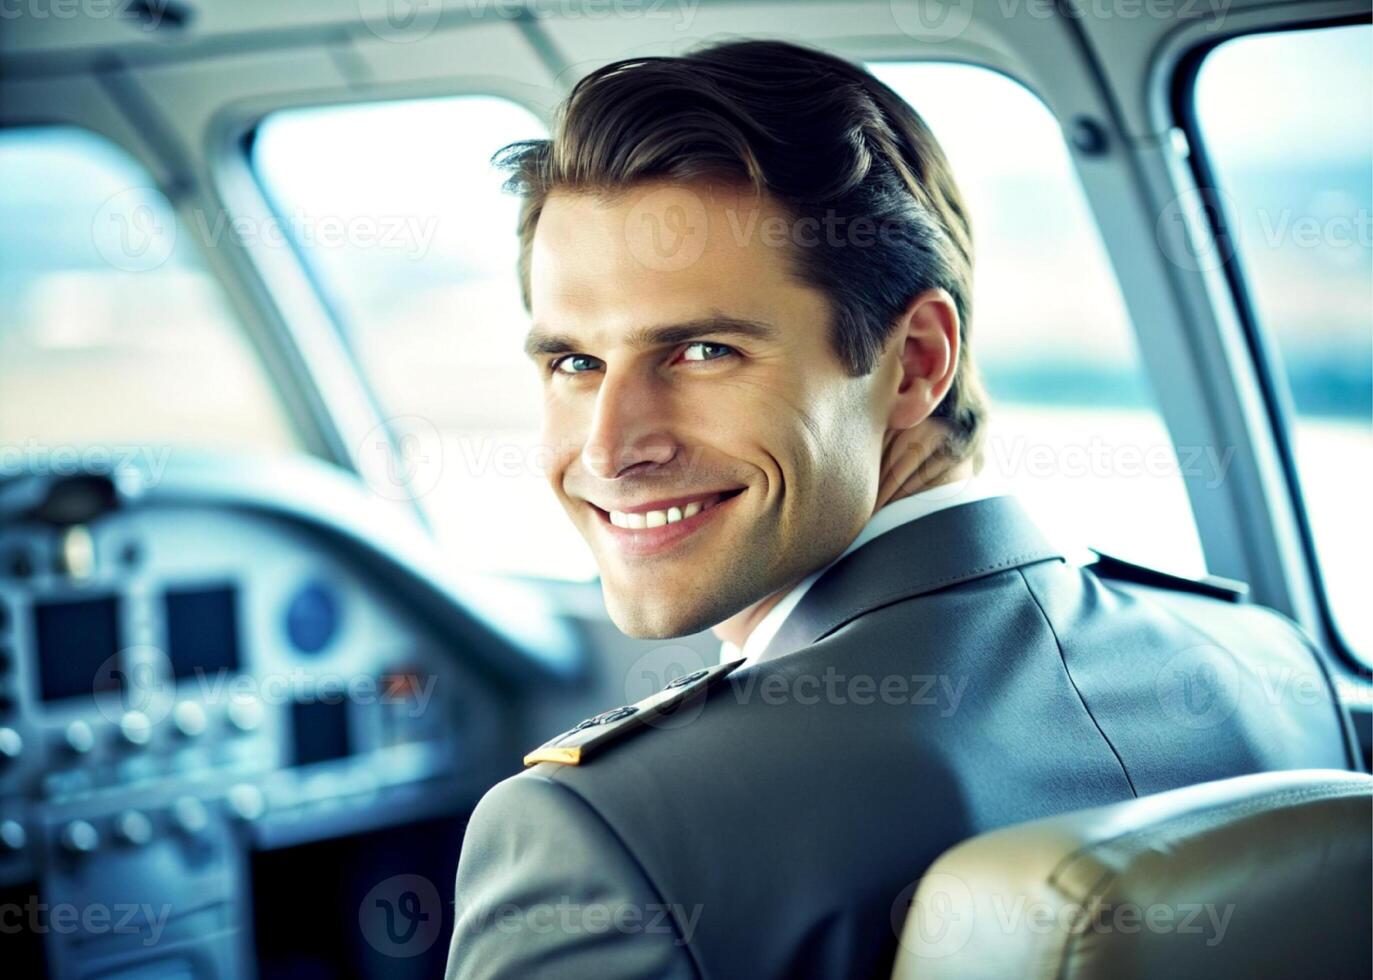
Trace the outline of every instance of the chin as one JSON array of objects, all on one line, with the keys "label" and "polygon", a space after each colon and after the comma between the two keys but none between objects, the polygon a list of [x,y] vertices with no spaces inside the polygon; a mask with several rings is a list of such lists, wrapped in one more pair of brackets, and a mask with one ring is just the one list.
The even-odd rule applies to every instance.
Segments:
[{"label": "chin", "polygon": [[614,590],[602,584],[608,613],[615,626],[627,636],[638,639],[670,639],[690,635],[712,627],[717,623],[713,610],[688,608],[661,596],[645,595],[643,590]]},{"label": "chin", "polygon": [[627,636],[638,639],[669,639],[688,635],[707,627],[695,625],[695,621],[684,624],[683,618],[666,609],[658,608],[655,602],[616,602],[607,597],[607,608],[612,621],[619,631]]}]

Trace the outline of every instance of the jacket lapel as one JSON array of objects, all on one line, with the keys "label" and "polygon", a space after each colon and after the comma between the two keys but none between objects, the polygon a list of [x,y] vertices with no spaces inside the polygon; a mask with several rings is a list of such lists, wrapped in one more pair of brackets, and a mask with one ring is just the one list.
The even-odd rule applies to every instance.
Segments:
[{"label": "jacket lapel", "polygon": [[1049,560],[1064,560],[1061,551],[1048,542],[1013,496],[1000,496],[951,507],[899,526],[873,539],[830,567],[803,597],[759,658],[767,661],[815,643],[857,617],[882,606],[1009,569]]}]

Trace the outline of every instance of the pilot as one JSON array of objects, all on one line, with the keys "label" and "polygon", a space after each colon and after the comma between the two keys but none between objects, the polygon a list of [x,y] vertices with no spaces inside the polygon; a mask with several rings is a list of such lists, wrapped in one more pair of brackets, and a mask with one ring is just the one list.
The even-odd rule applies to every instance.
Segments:
[{"label": "pilot", "polygon": [[916,111],[865,70],[824,53],[784,43],[742,40],[684,55],[613,63],[580,81],[560,111],[552,138],[510,145],[498,156],[522,202],[520,278],[532,326],[525,345],[542,378],[550,486],[596,556],[610,618],[628,636],[664,640],[711,629],[724,644],[721,662],[684,675],[640,703],[610,707],[530,753],[525,770],[491,789],[471,815],[458,872],[449,978],[883,977],[891,967],[913,886],[945,848],[987,829],[1241,773],[1303,767],[1357,768],[1344,719],[1313,649],[1276,613],[1210,596],[1220,588],[1139,571],[1164,590],[1107,584],[1099,568],[1067,562],[1022,507],[980,471],[988,410],[971,343],[973,252],[967,208],[941,149]]}]

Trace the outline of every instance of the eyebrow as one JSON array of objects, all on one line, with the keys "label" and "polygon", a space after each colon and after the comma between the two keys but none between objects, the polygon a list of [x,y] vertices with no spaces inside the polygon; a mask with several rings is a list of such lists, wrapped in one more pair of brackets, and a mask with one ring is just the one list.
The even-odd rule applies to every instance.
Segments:
[{"label": "eyebrow", "polygon": [[[777,328],[765,322],[722,315],[716,315],[678,323],[639,328],[629,335],[627,342],[629,346],[639,348],[674,345],[705,336],[733,336],[759,340],[770,340],[777,336]],[[524,344],[525,353],[532,358],[578,352],[584,349],[572,336],[546,330],[536,324],[527,335]]]}]

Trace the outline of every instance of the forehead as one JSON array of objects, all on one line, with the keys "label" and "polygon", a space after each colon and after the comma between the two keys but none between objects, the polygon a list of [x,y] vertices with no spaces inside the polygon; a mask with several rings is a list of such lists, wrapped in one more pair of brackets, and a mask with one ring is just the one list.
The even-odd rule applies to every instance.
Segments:
[{"label": "forehead", "polygon": [[791,220],[780,206],[746,188],[704,183],[654,182],[637,185],[609,197],[588,192],[554,191],[544,203],[530,248],[530,308],[536,321],[566,324],[639,325],[648,320],[685,319],[713,312],[762,319],[775,317],[796,302],[814,303],[817,293],[794,278],[790,247],[782,237]]}]

